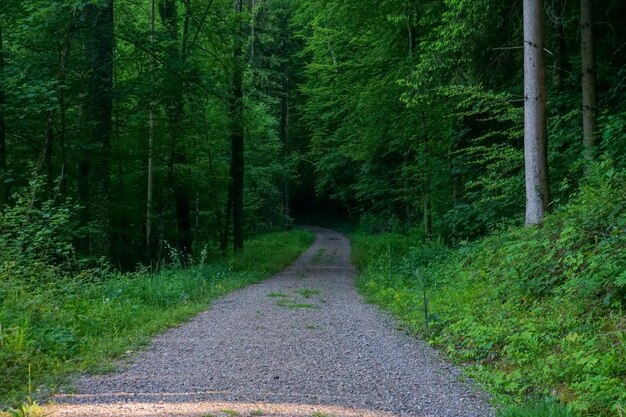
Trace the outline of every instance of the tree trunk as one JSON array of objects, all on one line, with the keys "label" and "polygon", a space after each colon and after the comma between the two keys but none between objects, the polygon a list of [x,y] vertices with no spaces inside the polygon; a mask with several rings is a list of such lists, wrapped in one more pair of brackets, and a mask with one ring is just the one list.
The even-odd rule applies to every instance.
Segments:
[{"label": "tree trunk", "polygon": [[91,78],[89,109],[91,132],[90,136],[92,145],[89,183],[91,195],[90,219],[91,223],[90,245],[94,255],[108,256],[110,252],[110,189],[111,151],[113,83],[113,50],[114,46],[113,31],[113,0],[107,0],[100,5],[89,4],[90,13],[93,18],[91,39],[89,51],[92,59],[91,67],[92,71]]},{"label": "tree trunk", "polygon": [[[290,122],[290,82],[288,72],[288,68],[286,65],[283,69],[283,88],[281,101],[280,130],[283,148],[282,150],[283,158],[283,164],[287,166],[290,150],[289,124]],[[282,206],[282,212],[283,216],[289,216],[290,212],[289,191],[289,178],[285,176],[282,180],[281,194]]]},{"label": "tree trunk", "polygon": [[[8,183],[6,182],[7,178],[5,178],[8,169],[7,162],[6,131],[5,117],[3,109],[5,102],[5,94],[0,86],[0,211],[8,202],[10,191]],[[4,57],[2,25],[0,21],[0,72],[2,72],[5,66]]]},{"label": "tree trunk", "polygon": [[556,92],[561,92],[563,89],[563,76],[566,70],[567,63],[566,56],[566,42],[564,18],[563,13],[564,15],[563,7],[564,8],[563,0],[552,0],[552,15],[554,38],[554,44],[553,48],[554,52],[553,85]]},{"label": "tree trunk", "polygon": [[[187,180],[181,180],[185,183],[176,187],[176,203],[177,225],[179,237],[179,247],[183,254],[188,255],[192,254],[193,242],[192,219],[192,194]],[[192,13],[191,8],[191,2],[188,0],[183,1],[185,13],[183,20],[183,25],[181,39],[180,68],[187,68],[187,59],[190,53],[189,31]],[[178,94],[176,96],[176,106],[178,114],[179,132],[179,140],[184,137],[183,130],[183,121],[185,113],[184,103],[185,97],[183,90],[184,86],[181,80],[179,84]],[[175,159],[176,163],[182,165],[189,164],[187,152],[184,147],[179,146],[176,150]]]},{"label": "tree trunk", "polygon": [[586,160],[591,160],[593,155],[593,150],[596,144],[597,127],[596,110],[596,93],[595,50],[593,29],[594,11],[594,0],[581,0],[580,4],[581,8],[581,49],[582,71],[582,93],[583,115],[583,134],[584,156]]},{"label": "tree trunk", "polygon": [[[188,163],[185,152],[180,145],[180,141],[184,136],[183,128],[184,110],[184,86],[181,78],[172,75],[170,79],[166,80],[166,85],[169,143],[167,177],[167,200],[174,203],[174,215],[177,234],[176,239],[178,249],[185,255],[190,253],[192,245],[193,236],[191,232],[191,200],[188,189],[178,180],[174,166]],[[189,2],[184,2],[185,10],[182,35],[180,39],[181,43],[178,46],[179,34],[179,23],[176,0],[162,0],[160,4],[160,12],[162,20],[168,34],[171,44],[167,52],[167,66],[172,74],[179,73],[181,68],[185,67],[188,50],[188,41],[189,23],[191,14]]]},{"label": "tree trunk", "polygon": [[432,217],[431,194],[431,178],[429,152],[430,152],[429,145],[429,139],[427,131],[425,112],[421,111],[420,116],[421,128],[422,132],[421,136],[422,144],[422,156],[425,162],[423,167],[421,188],[422,194],[423,222],[425,240],[429,240],[432,236]]},{"label": "tree trunk", "polygon": [[[59,99],[60,127],[58,134],[58,139],[60,151],[61,167],[62,174],[67,165],[66,150],[66,144],[65,144],[67,125],[67,114],[65,92],[65,81],[66,63],[71,47],[71,38],[68,37],[68,39],[64,46],[61,47],[59,51],[59,68],[57,78],[60,87],[57,92]],[[64,195],[66,190],[67,182],[63,173],[60,178],[57,192],[61,195]]]},{"label": "tree trunk", "polygon": [[249,0],[249,6],[251,19],[250,26],[250,54],[249,59],[250,65],[253,65],[255,57],[255,53],[256,31],[256,0]]},{"label": "tree trunk", "polygon": [[543,50],[544,44],[544,15],[543,0],[523,0],[524,22],[524,133],[526,192],[526,225],[533,225],[542,223],[548,207],[550,196],[549,192],[547,154],[545,69]]},{"label": "tree trunk", "polygon": [[[150,92],[149,114],[148,151],[147,193],[146,199],[145,254],[146,262],[152,262],[152,231],[153,199],[154,155],[155,109],[154,90]],[[155,0],[150,0],[150,39],[152,51],[150,70],[151,71],[150,78],[153,81],[150,88],[154,88],[154,77],[156,69],[156,62],[154,57],[155,35],[155,29],[156,7]]]},{"label": "tree trunk", "polygon": [[243,64],[242,60],[243,36],[243,27],[242,14],[243,0],[236,0],[236,13],[239,20],[239,31],[235,34],[234,44],[233,75],[233,93],[231,109],[231,142],[232,154],[231,167],[233,222],[233,246],[235,251],[239,251],[243,250],[243,226],[244,204],[244,136],[243,115],[244,111],[243,94]]}]

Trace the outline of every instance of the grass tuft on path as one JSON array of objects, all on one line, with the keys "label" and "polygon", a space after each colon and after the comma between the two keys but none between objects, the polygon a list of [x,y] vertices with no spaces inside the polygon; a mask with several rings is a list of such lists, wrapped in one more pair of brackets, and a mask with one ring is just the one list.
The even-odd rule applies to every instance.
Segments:
[{"label": "grass tuft on path", "polygon": [[28,398],[38,401],[45,399],[50,392],[60,389],[70,374],[77,372],[108,372],[116,369],[116,361],[129,355],[148,343],[154,335],[166,329],[180,324],[207,308],[211,301],[231,291],[259,281],[287,267],[313,242],[313,233],[301,229],[288,232],[273,233],[247,240],[245,251],[222,260],[183,269],[169,268],[155,274],[144,272],[122,274],[110,272],[105,277],[63,277],[45,284],[12,278],[10,264],[0,268],[0,404],[17,406]]}]

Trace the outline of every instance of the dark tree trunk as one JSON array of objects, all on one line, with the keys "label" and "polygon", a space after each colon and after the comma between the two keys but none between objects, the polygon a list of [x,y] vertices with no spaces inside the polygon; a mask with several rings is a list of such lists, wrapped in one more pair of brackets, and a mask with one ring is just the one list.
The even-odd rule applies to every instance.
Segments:
[{"label": "dark tree trunk", "polygon": [[229,241],[230,235],[230,226],[232,217],[233,207],[233,196],[232,173],[232,162],[231,164],[231,182],[228,187],[227,198],[225,213],[225,218],[224,231],[220,245],[220,248],[223,253],[227,253]]},{"label": "dark tree trunk", "polygon": [[[7,162],[6,129],[5,117],[3,109],[5,102],[5,94],[0,86],[0,209],[2,209],[8,202],[10,191],[6,176],[8,167]],[[2,27],[0,21],[0,73],[4,70],[5,63],[4,59],[3,38]]]},{"label": "dark tree trunk", "polygon": [[66,63],[69,53],[71,45],[72,36],[71,34],[64,46],[60,46],[59,53],[59,67],[57,77],[60,87],[58,91],[60,120],[60,127],[58,133],[58,141],[60,150],[61,172],[61,177],[58,184],[58,188],[57,192],[61,195],[65,194],[67,186],[65,176],[63,173],[67,166],[66,147],[67,114],[65,92],[65,81]]},{"label": "dark tree trunk", "polygon": [[91,130],[90,139],[91,139],[89,181],[90,195],[90,221],[91,225],[90,244],[93,255],[108,256],[110,252],[110,187],[111,151],[113,84],[113,50],[114,46],[113,31],[113,0],[106,0],[102,5],[91,4],[87,6],[92,30],[88,51],[91,55],[91,72],[89,103],[89,118]]},{"label": "dark tree trunk", "polygon": [[583,133],[584,155],[587,160],[592,159],[594,148],[597,140],[597,124],[596,111],[597,113],[596,96],[595,45],[593,32],[594,8],[594,0],[581,0],[581,49],[582,71],[582,93],[583,115]]},{"label": "dark tree trunk", "polygon": [[524,18],[524,95],[525,99],[524,116],[525,123],[524,127],[526,194],[526,225],[534,225],[542,223],[550,201],[547,156],[546,101],[544,46],[545,33],[544,24],[544,0],[523,0]]},{"label": "dark tree trunk", "polygon": [[[233,87],[231,110],[231,149],[232,153],[231,166],[232,197],[233,217],[233,246],[235,251],[239,251],[243,250],[244,181],[244,138],[243,115],[244,111],[243,94],[243,64],[242,60],[243,38],[243,22],[240,20],[238,32],[235,34],[234,45],[232,89]],[[242,6],[243,0],[236,0],[236,12],[238,19],[242,19]]]},{"label": "dark tree trunk", "polygon": [[553,85],[556,92],[562,92],[564,87],[563,84],[564,74],[566,73],[567,61],[566,57],[567,49],[564,18],[564,0],[552,0],[552,8],[551,12],[552,16],[554,37],[554,47],[553,45],[554,54]]},{"label": "dark tree trunk", "polygon": [[188,195],[188,193],[179,193],[176,198],[176,211],[177,225],[179,237],[178,242],[179,248],[183,254],[191,254],[193,239],[191,215],[191,200]]},{"label": "dark tree trunk", "polygon": [[[282,140],[283,150],[283,164],[287,165],[287,159],[289,158],[290,148],[289,124],[290,122],[290,83],[287,65],[283,69],[283,87],[281,103],[280,126],[280,135]],[[282,179],[281,195],[282,205],[282,212],[283,216],[289,216],[290,212],[289,182],[289,178],[286,177]]]},{"label": "dark tree trunk", "polygon": [[425,162],[423,168],[421,189],[422,193],[422,198],[424,238],[429,241],[432,236],[432,216],[431,193],[431,177],[429,155],[430,150],[429,147],[429,139],[427,131],[425,112],[421,112],[420,116],[422,132],[422,151]]},{"label": "dark tree trunk", "polygon": [[193,234],[191,230],[191,199],[188,188],[176,174],[175,165],[187,164],[187,157],[180,143],[184,135],[183,127],[184,111],[184,86],[181,78],[173,75],[180,72],[180,68],[184,68],[188,51],[188,37],[190,17],[189,1],[184,2],[185,8],[182,37],[180,46],[178,46],[179,34],[179,23],[176,0],[163,0],[160,4],[160,12],[162,20],[171,42],[171,46],[168,50],[167,63],[170,73],[166,82],[168,125],[169,136],[168,157],[167,191],[169,195],[167,200],[174,202],[174,213],[177,232],[177,247],[185,255],[190,253],[193,242]]},{"label": "dark tree trunk", "polygon": [[[146,207],[145,234],[145,261],[150,264],[153,259],[152,239],[153,217],[154,170],[154,147],[155,125],[155,108],[154,91],[150,92],[148,131],[148,145]],[[151,88],[154,88],[156,66],[155,53],[155,31],[156,9],[156,0],[150,0],[150,46],[152,50],[152,54],[150,58],[150,70]]]}]

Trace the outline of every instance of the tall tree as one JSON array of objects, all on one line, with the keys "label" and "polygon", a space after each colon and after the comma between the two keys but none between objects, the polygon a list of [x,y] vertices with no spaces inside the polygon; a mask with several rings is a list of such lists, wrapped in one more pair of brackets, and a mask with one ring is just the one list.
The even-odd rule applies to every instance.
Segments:
[{"label": "tall tree", "polygon": [[110,251],[110,191],[111,157],[112,116],[113,102],[113,60],[114,36],[113,0],[107,0],[99,3],[89,3],[86,8],[87,20],[90,25],[89,38],[87,44],[87,52],[90,57],[90,68],[91,72],[87,107],[88,121],[90,133],[90,143],[88,147],[89,159],[88,171],[89,197],[88,205],[90,226],[89,243],[91,252],[96,255],[108,255]]},{"label": "tall tree", "polygon": [[523,0],[524,35],[524,138],[526,189],[526,225],[534,225],[542,223],[549,203],[550,196],[549,192],[547,152],[546,97],[544,47],[545,32],[544,25],[544,0]]},{"label": "tall tree", "polygon": [[150,45],[151,49],[150,66],[150,75],[152,82],[150,87],[148,131],[148,161],[147,184],[146,207],[145,236],[146,261],[150,262],[152,257],[151,249],[152,245],[152,227],[153,205],[154,162],[154,147],[155,125],[155,113],[154,86],[154,77],[156,70],[155,43],[156,0],[150,0]]},{"label": "tall tree", "polygon": [[166,61],[165,102],[168,124],[167,194],[166,199],[174,203],[174,215],[177,232],[177,246],[182,253],[189,254],[192,248],[191,217],[191,203],[185,181],[181,180],[177,174],[176,167],[187,162],[186,150],[182,146],[181,142],[184,137],[184,114],[185,110],[184,101],[185,97],[183,72],[186,68],[188,48],[189,21],[191,13],[189,1],[183,2],[185,9],[181,34],[177,0],[163,0],[159,3],[161,19],[165,28],[167,38],[166,45]]},{"label": "tall tree", "polygon": [[580,4],[581,10],[581,50],[582,72],[582,94],[583,116],[583,133],[584,155],[587,160],[592,158],[593,149],[596,145],[597,125],[596,113],[597,109],[596,99],[597,95],[596,88],[595,51],[595,45],[593,25],[594,19],[594,0],[581,0]]},{"label": "tall tree", "polygon": [[235,0],[235,10],[238,28],[235,32],[234,41],[232,87],[231,118],[231,173],[233,228],[233,246],[235,251],[243,251],[243,227],[244,205],[244,109],[243,82],[244,64],[242,60],[244,28],[243,15],[243,0]]},{"label": "tall tree", "polygon": [[564,5],[564,0],[552,0],[550,12],[552,19],[552,27],[554,39],[553,50],[555,56],[554,61],[553,75],[552,78],[555,91],[560,92],[563,88],[563,80],[566,69],[567,62],[566,55],[566,39],[565,28]]},{"label": "tall tree", "polygon": [[[7,158],[6,135],[6,128],[4,111],[5,99],[4,88],[0,83],[0,210],[7,202],[10,191],[5,176],[7,172]],[[5,63],[4,56],[3,33],[2,21],[0,19],[0,77],[4,69]]]}]

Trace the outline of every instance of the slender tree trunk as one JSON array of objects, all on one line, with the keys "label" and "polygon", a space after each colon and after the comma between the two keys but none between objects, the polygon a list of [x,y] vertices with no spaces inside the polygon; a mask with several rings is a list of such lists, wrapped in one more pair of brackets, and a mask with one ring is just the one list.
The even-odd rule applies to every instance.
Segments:
[{"label": "slender tree trunk", "polygon": [[565,27],[563,13],[564,15],[563,6],[564,8],[563,0],[552,0],[552,15],[554,38],[554,44],[553,48],[554,54],[553,85],[556,92],[561,92],[563,89],[563,76],[567,65],[566,54],[566,44]]},{"label": "slender tree trunk", "polygon": [[[191,255],[193,247],[192,214],[192,196],[190,187],[187,181],[180,179],[184,184],[176,188],[176,201],[177,223],[179,238],[179,246],[183,254]],[[190,0],[183,1],[185,14],[184,12],[181,40],[180,67],[186,68],[190,51],[189,32],[192,13]],[[179,119],[179,139],[184,138],[183,127],[183,121],[185,114],[185,109],[184,105],[185,97],[183,90],[184,86],[182,82],[179,82],[180,87],[179,94],[176,95],[176,104]],[[176,163],[183,165],[188,163],[188,156],[185,148],[179,146],[176,150]]]},{"label": "slender tree trunk", "polygon": [[54,116],[54,112],[49,112],[48,116],[46,134],[47,137],[46,142],[45,158],[46,172],[46,190],[49,196],[51,196],[53,192],[54,184],[53,151],[54,149],[54,140],[55,136],[53,120]]},{"label": "slender tree trunk", "polygon": [[91,4],[86,7],[92,9],[93,21],[92,27],[93,31],[90,46],[92,65],[89,108],[90,116],[92,151],[89,182],[91,194],[91,226],[92,232],[90,236],[91,247],[94,254],[108,256],[110,252],[110,187],[111,153],[113,82],[113,50],[114,46],[113,31],[113,0],[107,0],[100,5]]},{"label": "slender tree trunk", "polygon": [[[153,205],[153,188],[154,166],[154,145],[155,123],[155,108],[154,91],[150,92],[149,113],[148,152],[147,192],[146,203],[145,250],[146,261],[151,263],[152,257],[152,227]],[[153,81],[151,84],[151,90],[154,88],[156,65],[155,57],[154,59],[156,6],[155,0],[150,0],[150,41],[152,51],[150,69],[151,73],[149,78]]]},{"label": "slender tree trunk", "polygon": [[[59,100],[60,126],[58,133],[58,139],[60,151],[61,171],[63,172],[67,165],[66,150],[66,143],[65,145],[67,126],[67,115],[65,92],[65,81],[66,63],[69,53],[71,45],[71,39],[68,38],[68,40],[64,46],[59,49],[59,68],[57,76],[60,87],[58,93]],[[58,193],[62,195],[65,194],[66,182],[65,176],[62,174],[59,181]]]},{"label": "slender tree trunk", "polygon": [[[239,31],[235,35],[234,45],[233,68],[233,101],[231,107],[231,140],[232,156],[231,167],[233,222],[233,246],[235,251],[239,251],[243,250],[243,226],[244,204],[244,123],[243,116],[244,112],[243,93],[243,64],[242,60],[243,36],[243,21],[239,21]],[[242,19],[243,0],[236,0],[236,12],[238,19]]]},{"label": "slender tree trunk", "polygon": [[596,97],[597,96],[596,87],[595,56],[595,44],[593,31],[594,11],[594,0],[581,0],[580,4],[581,8],[581,49],[582,71],[582,93],[583,115],[583,133],[584,155],[586,160],[591,160],[593,155],[593,150],[596,144],[597,134],[597,121],[596,114],[597,110]]},{"label": "slender tree trunk", "polygon": [[232,172],[232,166],[231,168],[231,182],[228,187],[226,206],[225,213],[225,222],[223,238],[220,245],[220,248],[223,253],[226,253],[228,249],[230,231],[230,227],[233,211],[233,195]]},{"label": "slender tree trunk", "polygon": [[[214,187],[212,194],[216,220],[219,236],[219,241],[221,252],[226,252],[228,245],[228,220],[226,220],[226,225],[224,225],[220,204],[218,198],[217,190]],[[203,132],[205,140],[208,144],[210,141],[209,133],[206,116],[206,109],[203,101],[197,107],[200,113],[199,116],[202,121],[203,127]],[[209,174],[212,179],[216,178],[213,160],[213,156],[209,147],[208,154]]]},{"label": "slender tree trunk", "polygon": [[[9,185],[5,182],[6,178],[4,178],[7,173],[8,166],[7,165],[6,129],[5,118],[3,107],[5,103],[5,95],[3,90],[0,86],[0,211],[8,202],[10,191]],[[0,20],[0,74],[4,69],[5,63],[4,59],[3,38],[2,25]]]},{"label": "slender tree trunk", "polygon": [[[177,247],[184,254],[189,254],[191,250],[193,237],[191,230],[191,199],[185,185],[176,177],[175,166],[187,163],[187,157],[179,142],[184,136],[183,122],[184,116],[184,85],[180,78],[175,76],[166,81],[169,142],[167,177],[167,200],[173,202],[174,206],[173,212],[175,221]],[[184,1],[185,11],[182,35],[179,39],[179,24],[177,0],[162,0],[160,4],[160,12],[162,20],[171,42],[167,55],[167,67],[174,73],[185,67],[188,50],[188,35],[191,12],[189,1]]]},{"label": "slender tree trunk", "polygon": [[[283,148],[282,150],[283,156],[283,163],[286,167],[290,151],[290,138],[289,134],[290,112],[290,83],[287,65],[283,69],[283,88],[281,104],[280,130]],[[290,210],[289,203],[289,178],[285,177],[282,180],[282,199],[282,212],[283,216],[289,216]]]},{"label": "slender tree trunk", "polygon": [[543,0],[523,0],[524,18],[524,93],[525,97],[524,116],[525,171],[526,179],[526,225],[534,225],[542,223],[550,200],[548,177],[547,149],[545,68],[543,51],[545,34],[544,27],[544,14]]},{"label": "slender tree trunk", "polygon": [[421,127],[422,131],[422,151],[425,162],[422,175],[423,177],[421,186],[422,190],[423,225],[424,229],[424,236],[427,241],[432,237],[432,218],[431,195],[431,185],[429,155],[429,141],[426,124],[426,118],[423,110],[420,114]]},{"label": "slender tree trunk", "polygon": [[249,61],[251,65],[254,63],[255,55],[256,30],[256,0],[249,0],[249,5],[251,17],[250,28],[250,52]]}]

